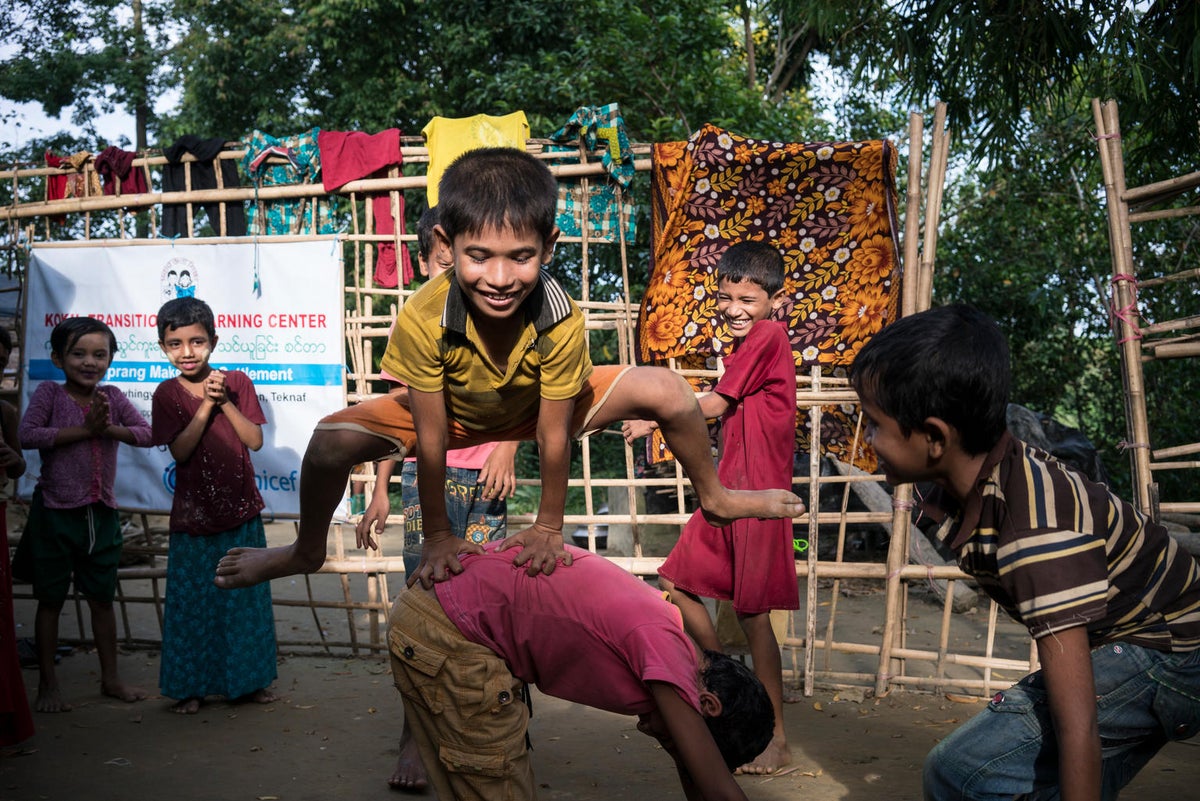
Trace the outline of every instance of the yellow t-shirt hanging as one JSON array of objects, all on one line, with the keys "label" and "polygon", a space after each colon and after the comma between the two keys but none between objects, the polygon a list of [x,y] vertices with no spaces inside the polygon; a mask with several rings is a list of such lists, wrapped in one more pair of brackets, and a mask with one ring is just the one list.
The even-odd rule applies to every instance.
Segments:
[{"label": "yellow t-shirt hanging", "polygon": [[443,172],[457,157],[470,150],[483,147],[510,147],[524,149],[529,135],[529,126],[523,110],[501,116],[493,116],[482,114],[464,118],[435,117],[421,130],[426,139],[429,156],[429,163],[427,171],[427,196],[429,208],[436,206],[438,201],[438,183]]}]

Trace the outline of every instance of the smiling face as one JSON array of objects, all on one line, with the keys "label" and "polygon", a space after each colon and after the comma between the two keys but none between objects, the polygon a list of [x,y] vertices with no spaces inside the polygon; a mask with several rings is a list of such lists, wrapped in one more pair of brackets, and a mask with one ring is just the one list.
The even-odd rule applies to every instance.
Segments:
[{"label": "smiling face", "polygon": [[875,451],[887,481],[891,486],[936,478],[929,469],[930,439],[926,432],[915,430],[905,433],[897,420],[882,410],[866,390],[860,392],[864,422],[864,438]]},{"label": "smiling face", "polygon": [[203,380],[210,371],[208,361],[217,342],[217,336],[210,337],[204,325],[196,323],[189,325],[168,329],[160,342],[160,346],[170,363],[177,368],[185,379],[193,381]]},{"label": "smiling face", "polygon": [[91,395],[104,376],[113,359],[113,354],[109,335],[102,332],[95,332],[82,335],[67,347],[62,354],[52,353],[52,362],[64,372],[66,378],[65,385],[69,393],[84,396]]},{"label": "smiling face", "polygon": [[784,300],[783,289],[772,297],[757,283],[748,279],[735,282],[723,278],[718,281],[717,304],[718,311],[723,315],[731,333],[736,338],[744,338],[749,332],[755,322],[769,318],[771,314]]},{"label": "smiling face", "polygon": [[452,254],[456,280],[464,293],[477,327],[484,328],[513,317],[537,285],[542,265],[549,262],[558,233],[554,232],[548,241],[544,241],[534,231],[516,232],[509,228],[500,229],[489,227],[477,232],[465,232],[457,236],[453,243],[448,243],[440,226],[436,229],[437,237],[448,246]]}]

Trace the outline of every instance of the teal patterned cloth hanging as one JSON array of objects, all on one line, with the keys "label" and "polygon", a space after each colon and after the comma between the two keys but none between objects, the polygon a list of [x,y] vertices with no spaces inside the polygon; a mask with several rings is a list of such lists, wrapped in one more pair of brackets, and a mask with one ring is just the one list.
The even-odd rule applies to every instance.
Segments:
[{"label": "teal patterned cloth hanging", "polygon": [[[257,189],[302,183],[316,183],[320,182],[321,162],[317,139],[320,128],[282,138],[277,138],[255,129],[246,142],[247,151],[241,162],[242,168]],[[248,233],[261,235],[326,234],[335,233],[332,202],[322,196],[308,198],[273,200],[261,200],[256,196],[248,205]]]},{"label": "teal patterned cloth hanging", "polygon": [[590,178],[585,194],[582,179],[575,177],[560,178],[557,208],[557,225],[565,236],[582,237],[585,219],[589,238],[594,241],[615,242],[623,230],[626,243],[633,243],[636,237],[635,209],[626,192],[630,186],[635,172],[634,161],[623,119],[617,103],[578,108],[563,126],[547,138],[561,145],[548,145],[547,152],[577,153],[580,141],[588,152],[601,151],[601,159],[607,175]]}]

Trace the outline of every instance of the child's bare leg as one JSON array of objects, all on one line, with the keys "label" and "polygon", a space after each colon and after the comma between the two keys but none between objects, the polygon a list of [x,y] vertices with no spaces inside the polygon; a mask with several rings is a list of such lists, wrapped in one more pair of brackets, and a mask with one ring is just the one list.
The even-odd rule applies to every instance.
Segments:
[{"label": "child's bare leg", "polygon": [[392,789],[409,792],[423,792],[428,786],[428,776],[416,741],[412,735],[407,717],[404,721],[401,737],[399,743],[399,754],[394,771],[388,780],[388,784]]},{"label": "child's bare leg", "polygon": [[101,691],[103,695],[130,703],[146,699],[147,693],[141,688],[124,683],[119,676],[117,653],[117,629],[113,604],[90,600],[88,602],[91,613],[92,627],[101,667]]},{"label": "child's bare leg", "polygon": [[677,587],[669,580],[660,576],[658,580],[659,587],[669,594],[669,600],[679,608],[686,632],[702,650],[722,651],[716,630],[708,611],[699,596]]},{"label": "child's bare leg", "polygon": [[51,603],[39,601],[35,616],[35,640],[39,671],[39,681],[35,705],[36,711],[52,713],[69,711],[72,707],[63,700],[61,689],[57,678],[54,659],[57,646],[58,622],[62,608],[62,603]]},{"label": "child's bare leg", "polygon": [[664,367],[635,367],[624,373],[592,420],[593,426],[603,426],[616,421],[631,419],[648,419],[657,422],[669,446],[692,482],[707,521],[718,527],[734,519],[752,517],[771,519],[796,517],[804,512],[804,505],[800,497],[785,489],[742,491],[726,489],[719,481],[710,451],[708,429],[692,389],[682,377]]},{"label": "child's bare leg", "polygon": [[791,756],[783,726],[783,692],[782,665],[779,647],[771,624],[769,611],[759,614],[739,616],[739,621],[747,637],[755,674],[763,684],[771,701],[775,717],[775,723],[772,739],[762,754],[751,762],[738,768],[737,772],[745,774],[772,774],[791,762]]},{"label": "child's bare leg", "polygon": [[227,589],[251,586],[274,578],[317,571],[325,563],[328,532],[333,513],[342,497],[352,468],[357,464],[382,458],[393,450],[391,443],[381,438],[355,431],[318,429],[313,433],[302,462],[300,477],[300,518],[297,539],[290,545],[271,548],[233,548],[218,562],[215,584]]}]

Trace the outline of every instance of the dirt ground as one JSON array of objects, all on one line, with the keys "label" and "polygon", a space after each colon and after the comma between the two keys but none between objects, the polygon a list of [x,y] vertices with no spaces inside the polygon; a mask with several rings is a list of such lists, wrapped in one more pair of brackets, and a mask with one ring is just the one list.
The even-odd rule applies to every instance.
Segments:
[{"label": "dirt ground", "polygon": [[[394,799],[403,796],[386,787],[402,717],[400,701],[383,660],[288,657],[280,661],[279,702],[266,706],[209,703],[195,717],[171,714],[168,699],[156,698],[130,705],[99,696],[96,656],[79,650],[59,664],[73,711],[55,715],[36,715],[37,735],[0,759],[0,798],[9,801],[55,800],[124,801],[130,799],[302,801],[337,798]],[[832,691],[820,691],[812,698],[786,707],[785,716],[794,764],[777,776],[739,778],[749,798],[817,801],[920,798],[920,764],[926,751],[957,724],[982,707],[915,693],[894,694],[884,699],[844,700]],[[634,719],[594,710],[536,694],[531,729],[536,773],[542,799],[605,801],[614,798],[682,798],[667,756],[633,728]],[[1150,801],[1195,798],[1200,776],[1197,744],[1171,744],[1125,791],[1123,798]],[[138,651],[121,659],[126,677],[150,689],[157,685],[158,654]],[[27,685],[36,684],[36,671],[26,671]]]},{"label": "dirt ground", "polygon": [[[265,706],[209,702],[194,717],[171,714],[170,700],[157,696],[158,651],[137,649],[121,652],[122,676],[153,693],[144,703],[125,704],[100,696],[96,653],[81,647],[63,658],[58,668],[67,699],[76,708],[60,715],[35,714],[36,736],[22,745],[0,753],[0,801],[110,801],[134,799],[282,801],[352,798],[361,801],[404,797],[387,787],[402,720],[402,705],[383,657],[282,656],[279,661],[278,702]],[[968,703],[923,693],[897,691],[882,699],[864,697],[863,690],[818,690],[814,696],[785,706],[785,723],[794,763],[776,776],[739,778],[750,800],[803,799],[810,801],[916,800],[920,798],[920,769],[925,754],[936,741],[983,707],[981,701]],[[635,720],[534,694],[531,728],[535,771],[542,799],[605,801],[614,798],[683,798],[669,759],[652,740],[634,730]],[[1169,745],[1121,796],[1142,801],[1195,799],[1200,781],[1200,738],[1192,742]],[[279,633],[312,623],[311,613],[276,607]],[[32,635],[33,603],[16,603],[18,637]],[[36,669],[23,671],[31,703],[37,680]],[[277,600],[294,582],[282,579],[272,585]],[[939,613],[931,606],[927,613],[913,610],[916,620]],[[76,630],[64,615],[63,633]]]}]

